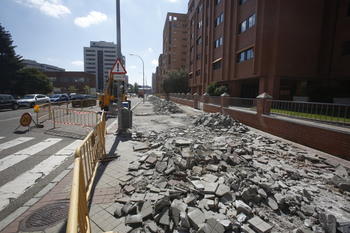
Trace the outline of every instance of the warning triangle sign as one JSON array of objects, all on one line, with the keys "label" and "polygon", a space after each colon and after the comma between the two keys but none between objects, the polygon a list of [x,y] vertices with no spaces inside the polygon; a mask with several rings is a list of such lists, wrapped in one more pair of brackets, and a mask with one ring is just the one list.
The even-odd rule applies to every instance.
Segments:
[{"label": "warning triangle sign", "polygon": [[126,74],[127,72],[124,66],[119,58],[115,61],[115,62],[110,72],[112,74]]}]

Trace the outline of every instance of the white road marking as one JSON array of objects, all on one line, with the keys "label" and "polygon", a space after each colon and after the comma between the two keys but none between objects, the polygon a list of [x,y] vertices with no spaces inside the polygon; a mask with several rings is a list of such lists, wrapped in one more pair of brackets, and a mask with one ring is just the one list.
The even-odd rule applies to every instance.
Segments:
[{"label": "white road marking", "polygon": [[[19,138],[3,143],[0,144],[0,151],[1,151],[5,149],[7,149],[20,144],[30,140],[34,139],[34,137],[19,137]],[[1,138],[3,138],[2,136]]]},{"label": "white road marking", "polygon": [[55,138],[49,138],[41,142],[36,144],[20,151],[6,157],[0,160],[0,171],[2,171],[16,164],[33,155],[53,145],[62,140],[63,139]]},{"label": "white road marking", "polygon": [[[76,148],[83,140],[77,140],[65,147],[36,166],[32,169],[20,175],[13,180],[0,187],[0,211],[9,205],[12,200],[16,199],[24,193],[30,188],[39,180],[43,178],[49,174],[64,162],[68,158],[74,153]],[[28,156],[28,154],[20,155],[18,151],[15,156]],[[55,140],[50,139],[50,141],[52,144]],[[27,151],[35,151],[31,149]],[[39,142],[36,146],[40,144]]]},{"label": "white road marking", "polygon": [[41,179],[46,176],[66,160],[70,156],[51,156],[39,164],[32,169],[26,172],[19,176],[14,180],[7,183],[0,188],[0,211],[10,204],[11,200],[16,199],[36,183],[37,180]]}]

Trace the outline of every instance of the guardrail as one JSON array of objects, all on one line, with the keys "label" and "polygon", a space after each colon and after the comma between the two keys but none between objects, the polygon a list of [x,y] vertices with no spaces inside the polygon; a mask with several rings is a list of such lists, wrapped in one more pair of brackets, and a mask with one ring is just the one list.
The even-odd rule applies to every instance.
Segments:
[{"label": "guardrail", "polygon": [[280,115],[285,116],[307,120],[315,121],[325,123],[335,124],[345,126],[350,126],[350,105],[340,104],[325,103],[307,102],[287,101],[273,100],[267,100],[265,105],[265,109],[270,107],[270,114]]},{"label": "guardrail", "polygon": [[75,158],[71,190],[68,220],[66,231],[71,233],[80,232],[91,232],[88,204],[93,183],[100,160],[104,159],[106,155],[105,144],[106,127],[105,118],[105,113],[103,110],[100,120],[94,129],[88,135],[76,150],[75,153]]}]

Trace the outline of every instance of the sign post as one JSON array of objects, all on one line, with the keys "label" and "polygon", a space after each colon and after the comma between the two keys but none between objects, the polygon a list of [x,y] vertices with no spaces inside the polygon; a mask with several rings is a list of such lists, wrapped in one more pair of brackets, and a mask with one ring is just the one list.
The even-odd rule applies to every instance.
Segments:
[{"label": "sign post", "polygon": [[117,98],[118,116],[118,133],[124,130],[123,122],[122,105],[122,81],[124,81],[124,76],[127,72],[123,64],[119,58],[117,58],[110,72],[110,74],[114,75],[113,79],[117,82],[117,87],[113,86],[119,91],[117,91],[117,95],[118,99]]}]

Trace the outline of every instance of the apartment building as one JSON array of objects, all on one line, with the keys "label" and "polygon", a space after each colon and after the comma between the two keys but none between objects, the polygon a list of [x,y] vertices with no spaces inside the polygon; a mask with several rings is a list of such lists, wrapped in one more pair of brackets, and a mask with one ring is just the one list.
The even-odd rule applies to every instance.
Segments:
[{"label": "apartment building", "polygon": [[96,86],[97,92],[102,92],[106,84],[108,78],[109,72],[112,68],[117,58],[117,45],[112,42],[98,41],[100,42],[94,41],[90,41],[90,47],[84,47],[84,71],[96,75]]},{"label": "apartment building", "polygon": [[188,44],[189,54],[188,58],[189,84],[192,93],[204,94],[208,85],[215,81],[220,85],[225,85],[229,87],[230,96],[255,98],[258,94],[266,92],[276,99],[292,100],[294,96],[307,95],[317,99],[328,93],[331,87],[335,95],[350,97],[350,41],[350,0],[310,0],[306,1],[284,0],[189,0],[188,5],[188,27],[189,33]]},{"label": "apartment building", "polygon": [[188,49],[187,47],[188,43],[187,14],[173,13],[167,13],[163,31],[163,53],[159,56],[158,65],[159,69],[156,70],[156,87],[155,91],[162,92],[161,84],[165,76],[169,71],[174,70],[187,69],[187,65]]}]

